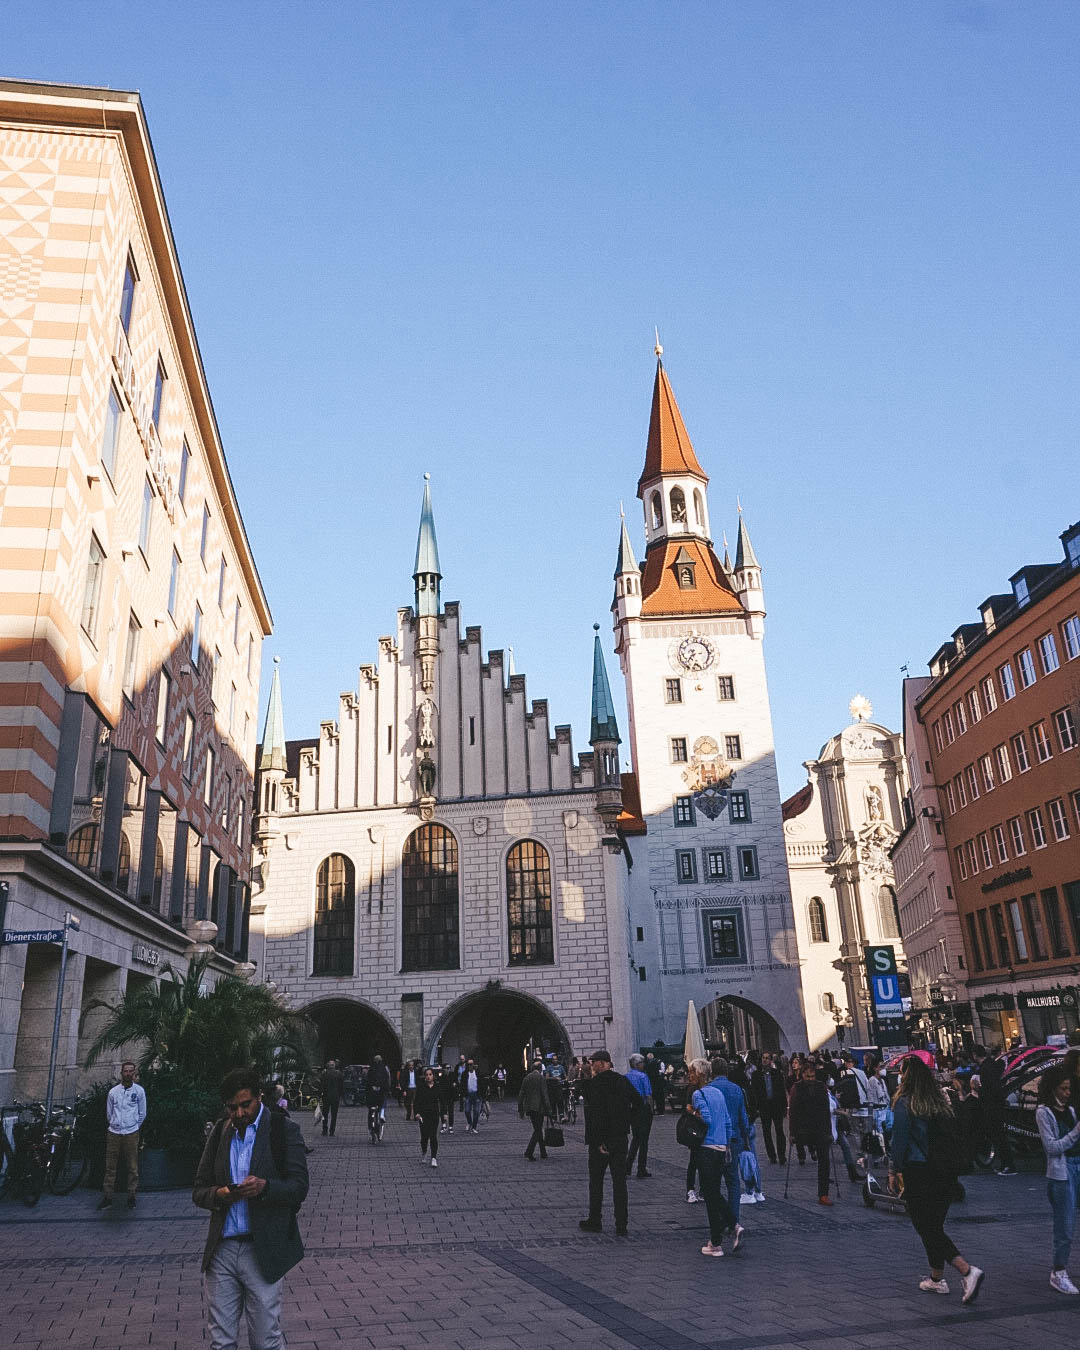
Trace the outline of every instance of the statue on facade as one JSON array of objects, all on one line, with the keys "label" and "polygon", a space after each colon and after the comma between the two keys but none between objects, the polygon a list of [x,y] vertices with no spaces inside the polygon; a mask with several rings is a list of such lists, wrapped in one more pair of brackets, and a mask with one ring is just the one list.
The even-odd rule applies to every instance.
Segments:
[{"label": "statue on facade", "polygon": [[426,754],[421,760],[418,767],[418,775],[421,798],[433,798],[436,783],[437,771],[435,762]]}]

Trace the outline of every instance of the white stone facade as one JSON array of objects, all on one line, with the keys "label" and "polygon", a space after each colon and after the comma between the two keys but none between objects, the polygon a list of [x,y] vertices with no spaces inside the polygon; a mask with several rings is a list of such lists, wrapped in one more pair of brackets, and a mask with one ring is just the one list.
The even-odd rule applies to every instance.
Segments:
[{"label": "white stone facade", "polygon": [[[593,752],[573,760],[569,727],[549,728],[545,702],[527,706],[524,675],[505,678],[502,652],[482,654],[479,628],[459,632],[457,604],[448,604],[436,619],[437,652],[426,689],[420,653],[422,619],[400,609],[395,637],[380,639],[378,664],[361,667],[358,690],[340,696],[338,721],[323,723],[319,741],[299,748],[295,778],[277,770],[261,772],[250,956],[298,1009],[335,1005],[331,1017],[357,1009],[375,1013],[394,1038],[389,1054],[431,1061],[486,1051],[474,1028],[486,999],[503,998],[499,1005],[563,1053],[584,1054],[604,1045],[620,1063],[629,1049],[630,1017],[625,923],[625,861],[613,825],[619,794],[595,785]],[[427,822],[450,830],[457,844],[459,961],[455,969],[403,970],[402,857],[408,838]],[[544,964],[510,964],[507,855],[523,839],[540,843],[550,860],[553,960]],[[345,854],[356,874],[351,974],[314,974],[317,869],[330,854]],[[346,1052],[365,1063],[375,1045],[377,1021],[361,1028]],[[426,755],[435,769],[435,790],[425,793],[418,768]],[[277,784],[277,810],[266,809],[268,780]]]},{"label": "white stone facade", "polygon": [[902,966],[903,952],[896,912],[895,881],[888,852],[902,828],[906,784],[902,737],[882,726],[861,720],[828,740],[817,758],[806,762],[809,784],[786,802],[784,826],[810,1049],[836,1042],[836,1011],[847,1018],[849,1043],[868,1044],[872,1041],[867,1015],[864,947],[869,944],[891,944]]}]

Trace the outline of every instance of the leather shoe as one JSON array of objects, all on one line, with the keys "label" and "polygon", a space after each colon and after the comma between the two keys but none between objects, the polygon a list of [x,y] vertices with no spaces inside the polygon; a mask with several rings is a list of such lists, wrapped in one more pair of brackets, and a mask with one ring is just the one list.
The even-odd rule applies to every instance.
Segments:
[{"label": "leather shoe", "polygon": [[603,1231],[601,1222],[594,1222],[589,1219],[584,1219],[579,1222],[579,1229],[586,1232],[595,1233],[600,1233]]},{"label": "leather shoe", "polygon": [[112,1207],[112,1198],[103,1196],[99,1201],[96,1207],[98,1211],[106,1210]]},{"label": "leather shoe", "polygon": [[616,1227],[615,1234],[618,1237],[628,1237],[628,1229],[625,1227]]}]

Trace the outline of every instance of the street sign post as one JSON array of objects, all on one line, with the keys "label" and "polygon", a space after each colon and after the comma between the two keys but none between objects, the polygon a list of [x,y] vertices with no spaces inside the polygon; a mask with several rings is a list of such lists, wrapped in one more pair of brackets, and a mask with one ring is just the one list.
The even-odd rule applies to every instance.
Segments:
[{"label": "street sign post", "polygon": [[894,949],[891,945],[867,946],[864,950],[868,983],[870,988],[877,1040],[882,1046],[906,1044],[907,1038],[903,1002]]},{"label": "street sign post", "polygon": [[51,1117],[54,1092],[56,1065],[61,1021],[66,968],[68,953],[68,930],[79,930],[80,924],[78,917],[66,912],[64,918],[64,927],[55,937],[62,939],[61,954],[48,1075],[45,1122],[47,1131]]},{"label": "street sign post", "polygon": [[32,943],[62,942],[64,938],[64,930],[4,930],[1,936],[3,945],[14,945]]}]

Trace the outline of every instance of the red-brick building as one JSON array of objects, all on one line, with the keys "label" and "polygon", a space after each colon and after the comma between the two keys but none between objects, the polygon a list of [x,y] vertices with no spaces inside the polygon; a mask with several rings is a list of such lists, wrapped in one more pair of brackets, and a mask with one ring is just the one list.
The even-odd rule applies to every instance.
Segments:
[{"label": "red-brick building", "polygon": [[1080,597],[1080,521],[1062,533],[1063,559],[1057,563],[1024,566],[1010,578],[1011,592],[990,596],[980,608],[981,622],[962,625],[930,660],[931,682],[917,702],[917,715],[927,730],[932,774],[937,786],[952,875],[951,885],[962,927],[976,1038],[990,1044],[1018,1036],[1031,1045],[1076,1027],[1080,965]]}]

